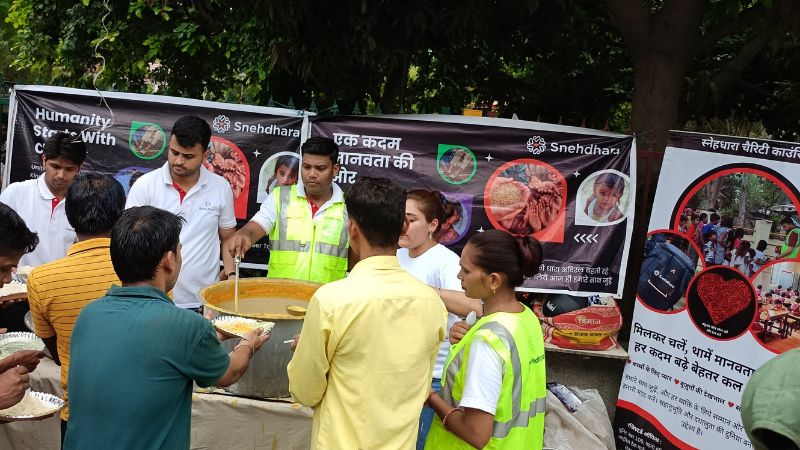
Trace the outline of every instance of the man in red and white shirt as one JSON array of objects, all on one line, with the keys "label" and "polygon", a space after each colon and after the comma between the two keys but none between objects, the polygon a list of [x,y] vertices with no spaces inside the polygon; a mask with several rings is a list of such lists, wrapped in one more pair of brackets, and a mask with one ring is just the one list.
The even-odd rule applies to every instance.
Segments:
[{"label": "man in red and white shirt", "polygon": [[38,234],[40,242],[34,251],[22,256],[19,265],[37,266],[64,257],[76,238],[75,232],[68,222],[65,213],[65,194],[79,172],[86,157],[86,148],[84,142],[74,135],[59,131],[47,140],[42,157],[44,172],[38,178],[10,184],[0,195],[0,202],[4,203],[16,211],[30,229]]},{"label": "man in red and white shirt", "polygon": [[[232,191],[228,181],[205,168],[202,163],[207,159],[211,132],[208,123],[196,116],[183,116],[174,123],[169,143],[168,161],[160,168],[140,177],[130,189],[125,208],[148,205],[169,211],[183,218],[185,222],[180,233],[182,268],[173,292],[174,301],[177,306],[197,310],[201,305],[199,291],[217,280],[219,272],[220,248],[236,230]],[[225,268],[224,273],[233,271],[233,259],[227,251],[222,256]]]}]

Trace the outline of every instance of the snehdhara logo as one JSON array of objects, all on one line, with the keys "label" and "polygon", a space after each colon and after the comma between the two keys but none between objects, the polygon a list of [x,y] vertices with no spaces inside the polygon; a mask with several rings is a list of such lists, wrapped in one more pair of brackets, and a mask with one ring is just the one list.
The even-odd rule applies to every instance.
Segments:
[{"label": "snehdhara logo", "polygon": [[223,134],[231,130],[232,127],[235,132],[242,132],[254,134],[265,134],[300,138],[300,130],[291,128],[282,127],[273,123],[266,125],[260,123],[252,124],[244,123],[239,121],[233,122],[227,115],[221,114],[212,119],[212,129],[219,134]]},{"label": "snehdhara logo", "polygon": [[538,136],[534,136],[529,138],[527,142],[527,150],[534,155],[538,155],[544,152],[546,147],[546,141],[542,137]]},{"label": "snehdhara logo", "polygon": [[231,122],[228,116],[224,115],[219,115],[215,117],[212,123],[212,127],[214,131],[220,134],[223,134],[228,131],[231,127]]}]

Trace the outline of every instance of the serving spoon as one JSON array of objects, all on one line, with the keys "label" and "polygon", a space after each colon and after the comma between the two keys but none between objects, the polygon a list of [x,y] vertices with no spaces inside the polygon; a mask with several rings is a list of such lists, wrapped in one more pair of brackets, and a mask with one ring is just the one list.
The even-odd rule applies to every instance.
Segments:
[{"label": "serving spoon", "polygon": [[239,313],[238,312],[239,288],[239,272],[241,260],[241,256],[236,254],[234,261],[235,267],[234,294],[235,312]]}]

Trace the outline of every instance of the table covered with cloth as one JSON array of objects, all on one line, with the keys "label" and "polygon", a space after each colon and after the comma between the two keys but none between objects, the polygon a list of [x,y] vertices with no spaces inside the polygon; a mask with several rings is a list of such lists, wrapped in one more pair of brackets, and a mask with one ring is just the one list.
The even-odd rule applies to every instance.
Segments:
[{"label": "table covered with cloth", "polygon": [[[214,449],[228,449],[232,450],[260,448],[281,449],[306,449],[310,448],[312,416],[312,410],[290,402],[251,399],[216,393],[193,393],[192,401],[191,450]],[[31,450],[58,450],[60,446],[60,419],[57,413],[54,417],[37,421],[23,421],[0,424],[0,449]],[[61,395],[60,369],[50,358],[44,358],[31,376],[30,386],[32,390]]]}]

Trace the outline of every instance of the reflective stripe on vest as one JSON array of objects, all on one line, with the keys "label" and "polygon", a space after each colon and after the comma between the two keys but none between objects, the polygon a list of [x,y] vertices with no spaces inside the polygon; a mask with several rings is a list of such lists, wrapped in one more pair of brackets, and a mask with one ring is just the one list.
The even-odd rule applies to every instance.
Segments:
[{"label": "reflective stripe on vest", "polygon": [[[511,333],[505,326],[496,322],[486,322],[477,330],[488,329],[508,342],[513,375],[512,393],[511,397],[512,403],[511,419],[504,422],[494,421],[493,426],[492,437],[500,439],[504,438],[516,427],[527,427],[530,419],[541,413],[545,413],[545,397],[536,398],[529,406],[528,411],[522,411],[519,404],[522,394],[521,366],[518,349]],[[447,367],[444,386],[451,388],[442,390],[442,398],[449,404],[455,404],[451,391],[457,374],[462,364],[465,347],[461,347]]]},{"label": "reflective stripe on vest", "polygon": [[[308,241],[290,240],[287,238],[288,216],[288,211],[292,192],[296,189],[294,186],[290,189],[280,189],[279,202],[279,216],[277,221],[278,229],[278,239],[270,242],[270,249],[280,251],[307,252],[311,249]],[[348,254],[347,239],[348,241],[347,222],[348,218],[346,208],[344,211],[344,219],[338,244],[329,244],[317,241],[315,245],[315,253],[340,258],[347,258]]]}]

